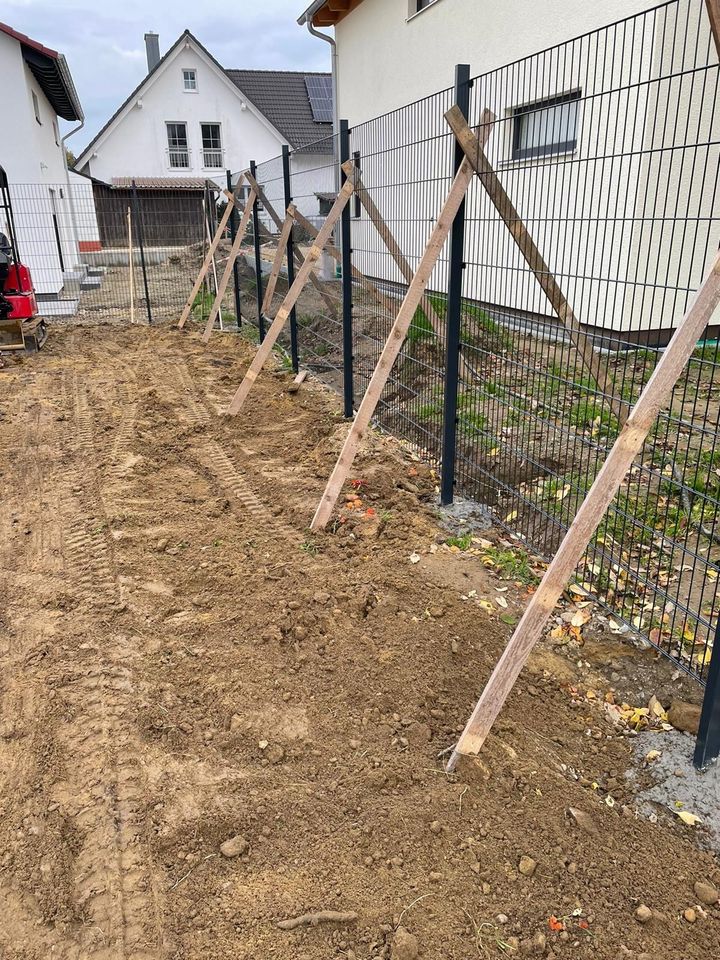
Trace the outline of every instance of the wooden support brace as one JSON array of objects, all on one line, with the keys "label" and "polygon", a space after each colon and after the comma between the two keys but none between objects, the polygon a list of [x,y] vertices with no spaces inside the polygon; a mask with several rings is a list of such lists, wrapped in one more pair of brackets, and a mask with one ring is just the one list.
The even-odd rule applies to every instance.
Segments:
[{"label": "wooden support brace", "polygon": [[[356,267],[352,266],[352,276],[362,285],[374,295],[382,307],[391,313],[395,313],[397,302],[391,298],[385,295],[360,271]],[[298,211],[296,215],[296,221],[303,229],[313,237],[317,236],[317,228],[305,217]],[[342,265],[342,255],[340,250],[334,244],[328,243],[326,246],[326,251],[331,258],[335,260],[338,264]]]},{"label": "wooden support brace", "polygon": [[[414,274],[410,265],[380,212],[358,175],[356,173],[356,191],[361,203],[403,277],[407,282],[411,282]],[[437,337],[442,339],[442,324],[428,297],[424,295],[421,304]]]},{"label": "wooden support brace", "polygon": [[281,230],[275,255],[269,279],[262,305],[261,312],[267,317],[272,302],[291,231],[293,226],[295,214],[295,208],[292,204],[287,211],[286,217]]},{"label": "wooden support brace", "polygon": [[720,57],[720,0],[706,0],[706,6],[711,29],[719,59]]},{"label": "wooden support brace", "polygon": [[718,253],[692,304],[679,325],[630,414],[587,495],[497,664],[453,752],[447,768],[451,772],[461,755],[476,755],[480,750],[532,650],[604,515],[615,496],[660,411],[669,401],[673,388],[720,301],[720,253]]},{"label": "wooden support brace", "polygon": [[[363,206],[404,279],[409,283],[413,277],[413,271],[396,240],[358,174],[356,172],[356,192]],[[437,338],[442,342],[444,338],[443,324],[436,312],[428,296],[424,296],[421,302],[421,306],[427,316]],[[483,113],[478,132],[480,145],[484,146],[489,138],[495,118],[493,113],[486,109]],[[469,365],[464,356],[460,353],[460,375],[467,383],[473,383],[478,379],[478,375]]]},{"label": "wooden support brace", "polygon": [[236,259],[243,241],[255,199],[255,192],[251,191],[240,221],[236,236],[234,241],[219,284],[214,302],[211,308],[202,339],[205,344],[209,341],[217,315],[231,276]]},{"label": "wooden support brace", "polygon": [[352,164],[348,163],[342,165],[348,178],[339,193],[307,256],[303,262],[292,285],[289,290],[261,344],[241,384],[228,407],[226,412],[232,416],[238,413],[280,334],[289,315],[331,235],[333,230],[354,190],[353,169]]},{"label": "wooden support brace", "polygon": [[321,529],[326,526],[338,497],[346,480],[361,441],[368,427],[388,378],[405,340],[416,310],[422,299],[436,264],[474,174],[474,168],[466,157],[462,162],[441,212],[438,217],[415,275],[410,284],[350,430],[311,523],[311,530]]},{"label": "wooden support brace", "polygon": [[[245,176],[250,184],[251,188],[255,189],[258,198],[266,211],[275,224],[278,230],[282,230],[283,222],[273,206],[267,198],[262,188],[251,173],[246,172]],[[313,271],[309,274],[309,279],[325,303],[332,318],[337,321],[336,305],[331,296],[325,290],[322,283]],[[294,259],[297,266],[302,267],[303,258],[297,247],[294,251]],[[300,222],[298,213],[296,213],[295,221]],[[318,231],[313,227],[315,237]]]},{"label": "wooden support brace", "polygon": [[213,261],[213,257],[222,238],[237,198],[237,192],[244,179],[244,175],[240,174],[234,192],[223,191],[228,198],[228,202],[195,282],[181,315],[178,325],[179,330],[183,328],[190,314],[196,297],[208,271]]},{"label": "wooden support brace", "polygon": [[583,331],[568,302],[517,211],[492,167],[481,145],[470,129],[461,110],[454,105],[445,116],[466,156],[473,166],[488,195],[548,299],[555,313],[568,331],[572,342],[620,425],[624,423],[629,411],[629,405],[613,397],[615,388],[607,369]]}]

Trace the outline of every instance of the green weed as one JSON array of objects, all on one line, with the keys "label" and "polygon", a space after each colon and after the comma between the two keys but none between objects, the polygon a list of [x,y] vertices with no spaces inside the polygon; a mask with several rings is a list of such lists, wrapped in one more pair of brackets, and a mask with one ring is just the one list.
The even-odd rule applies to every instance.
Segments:
[{"label": "green weed", "polygon": [[469,532],[461,536],[451,536],[446,539],[446,544],[450,547],[457,547],[459,550],[464,551],[470,548],[473,539],[472,534]]},{"label": "green weed", "polygon": [[539,582],[539,577],[532,569],[529,556],[523,549],[505,549],[490,547],[485,551],[485,556],[491,559],[494,570],[501,578],[521,582],[527,584],[535,584]]}]

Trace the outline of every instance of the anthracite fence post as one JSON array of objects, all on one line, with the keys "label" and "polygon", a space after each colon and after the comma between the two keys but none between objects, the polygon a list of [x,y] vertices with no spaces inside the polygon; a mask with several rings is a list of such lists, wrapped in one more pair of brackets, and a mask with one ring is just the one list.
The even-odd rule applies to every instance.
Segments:
[{"label": "anthracite fence post", "polygon": [[[282,160],[285,212],[292,202],[290,159],[290,150],[288,145],[282,145]],[[290,330],[291,358],[293,371],[298,374],[299,364],[298,338],[296,310],[294,305],[289,316]],[[295,279],[294,262],[294,248],[293,231],[291,230],[288,240],[286,253],[288,280],[288,290],[292,285]]]},{"label": "anthracite fence post", "polygon": [[136,181],[133,178],[132,185],[132,201],[135,226],[140,252],[147,314],[148,320],[148,325],[152,324],[152,316],[144,248],[142,221],[136,185]]},{"label": "anthracite fence post", "polygon": [[[341,216],[342,291],[343,368],[343,382],[344,414],[346,418],[352,417],[354,405],[354,389],[353,340],[352,263],[351,230],[351,212],[350,204],[346,204]],[[344,163],[350,159],[350,128],[347,120],[341,120],[339,132],[340,140],[340,164]],[[346,174],[341,170],[341,186],[347,179]]]},{"label": "anthracite fence post", "polygon": [[[234,296],[236,319],[237,326],[240,330],[241,322],[241,295],[237,261],[233,265]],[[230,228],[231,242],[234,242],[237,233],[238,219],[237,209],[234,203],[230,219]],[[232,175],[230,170],[226,170],[226,174],[227,188],[228,192],[233,192]],[[215,235],[213,230],[211,236]],[[217,229],[217,223],[214,228]]]},{"label": "anthracite fence post", "polygon": [[720,754],[720,620],[715,631],[714,647],[709,666],[707,680],[694,756],[694,764],[696,768],[703,769],[717,759]]},{"label": "anthracite fence post", "polygon": [[[440,501],[442,505],[452,504],[454,497],[456,460],[458,387],[463,275],[464,262],[465,218],[465,200],[455,216],[450,237],[450,247],[447,310],[445,383]],[[464,116],[468,119],[470,103],[470,65],[461,64],[456,66],[455,77],[455,102],[460,108]],[[454,174],[458,171],[464,155],[460,146],[456,142],[454,153]]]},{"label": "anthracite fence post", "polygon": [[[264,318],[262,312],[263,295],[262,282],[262,271],[260,249],[259,221],[258,208],[258,201],[256,197],[253,206],[253,229],[255,268],[259,339],[261,343],[265,336],[265,327]],[[257,180],[256,164],[254,160],[250,160],[250,171],[254,179]]]}]

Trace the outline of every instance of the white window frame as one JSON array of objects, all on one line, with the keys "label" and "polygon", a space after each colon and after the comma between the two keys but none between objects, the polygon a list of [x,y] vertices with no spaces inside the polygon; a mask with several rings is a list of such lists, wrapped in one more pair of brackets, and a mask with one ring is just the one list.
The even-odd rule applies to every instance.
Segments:
[{"label": "white window frame", "polygon": [[[197,68],[181,68],[181,73],[183,89],[183,92],[188,93],[198,93],[198,87]],[[189,88],[186,84],[186,79],[185,74],[190,72],[193,76],[194,86]]]},{"label": "white window frame", "polygon": [[[191,167],[191,153],[189,145],[188,126],[187,121],[165,121],[166,133],[166,139],[168,159],[168,168],[174,170],[189,170]],[[171,146],[169,134],[169,127],[172,126],[183,126],[185,130],[185,147]],[[179,153],[184,151],[187,155],[188,164],[182,165],[172,164],[171,159],[172,152]]]},{"label": "white window frame", "polygon": [[[223,169],[223,154],[224,148],[223,144],[224,140],[222,128],[222,123],[215,121],[200,121],[200,143],[202,154],[202,165],[203,169],[213,169],[211,170]],[[216,148],[206,148],[204,144],[203,133],[203,126],[214,126],[218,128],[219,140],[220,147]],[[205,164],[205,150],[218,150],[220,153],[221,161],[218,166]]]}]

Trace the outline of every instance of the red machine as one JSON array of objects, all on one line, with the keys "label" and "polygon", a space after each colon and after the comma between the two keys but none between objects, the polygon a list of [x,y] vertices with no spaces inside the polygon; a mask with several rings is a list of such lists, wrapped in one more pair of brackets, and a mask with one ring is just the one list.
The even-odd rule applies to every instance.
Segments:
[{"label": "red machine", "polygon": [[0,166],[0,350],[40,349],[47,337],[47,329],[44,320],[38,317],[38,307],[29,270],[19,259],[8,183],[6,173]]}]

